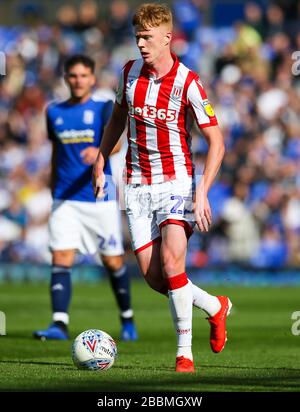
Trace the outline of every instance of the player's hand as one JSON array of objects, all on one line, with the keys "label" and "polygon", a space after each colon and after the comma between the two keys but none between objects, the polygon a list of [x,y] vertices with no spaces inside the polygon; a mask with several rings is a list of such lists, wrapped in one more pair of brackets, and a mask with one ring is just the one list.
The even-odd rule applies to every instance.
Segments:
[{"label": "player's hand", "polygon": [[81,151],[80,154],[81,157],[84,164],[91,165],[93,165],[96,161],[98,153],[98,148],[91,146],[89,146]]},{"label": "player's hand", "polygon": [[209,201],[207,195],[204,190],[202,184],[199,184],[196,189],[196,192],[194,202],[194,207],[193,209],[196,222],[198,227],[201,232],[208,232],[210,227],[212,223],[212,215],[210,206]]},{"label": "player's hand", "polygon": [[92,181],[93,185],[94,193],[95,198],[101,198],[105,195],[104,190],[105,181],[104,166],[104,160],[102,155],[100,151],[94,164],[93,171]]}]

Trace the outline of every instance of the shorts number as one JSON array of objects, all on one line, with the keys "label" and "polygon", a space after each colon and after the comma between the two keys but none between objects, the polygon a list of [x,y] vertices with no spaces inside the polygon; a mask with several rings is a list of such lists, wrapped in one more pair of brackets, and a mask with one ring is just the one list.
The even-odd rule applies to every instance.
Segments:
[{"label": "shorts number", "polygon": [[117,245],[117,242],[113,235],[112,234],[108,242],[108,245],[114,247],[114,249]]},{"label": "shorts number", "polygon": [[176,202],[174,206],[170,209],[170,213],[175,214],[182,214],[185,212],[181,209],[178,209],[182,206],[184,206],[184,201],[190,200],[189,199],[189,197],[177,195],[172,195],[171,198],[171,200],[175,200]]},{"label": "shorts number", "polygon": [[183,214],[183,211],[178,209],[181,205],[183,202],[183,198],[180,196],[176,195],[172,195],[171,198],[171,200],[175,200],[177,201],[175,205],[171,208],[170,213],[177,214]]},{"label": "shorts number", "polygon": [[[113,235],[111,235],[107,242],[107,245],[114,248],[117,246],[117,241]],[[106,239],[102,236],[98,235],[99,241],[99,248],[101,249],[105,249],[106,247]]]},{"label": "shorts number", "polygon": [[104,248],[105,240],[105,238],[99,235],[98,234],[99,242],[99,248],[102,249]]}]

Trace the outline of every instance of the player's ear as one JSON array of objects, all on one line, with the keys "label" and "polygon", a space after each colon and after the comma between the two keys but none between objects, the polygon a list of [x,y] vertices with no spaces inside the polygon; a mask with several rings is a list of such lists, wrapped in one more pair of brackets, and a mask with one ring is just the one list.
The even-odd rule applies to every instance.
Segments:
[{"label": "player's ear", "polygon": [[164,37],[165,39],[165,46],[169,45],[171,41],[172,37],[172,32],[167,32]]}]

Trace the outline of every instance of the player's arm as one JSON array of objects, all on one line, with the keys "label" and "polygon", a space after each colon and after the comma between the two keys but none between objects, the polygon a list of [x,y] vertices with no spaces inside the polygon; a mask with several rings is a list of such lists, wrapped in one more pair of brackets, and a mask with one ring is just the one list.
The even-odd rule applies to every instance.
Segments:
[{"label": "player's arm", "polygon": [[207,232],[212,222],[212,217],[211,210],[208,199],[208,192],[220,168],[225,151],[223,135],[218,125],[202,129],[202,133],[208,144],[208,151],[203,173],[202,177],[197,185],[196,190],[194,210],[195,218],[200,231]]},{"label": "player's arm", "polygon": [[218,125],[202,129],[202,133],[204,137],[208,144],[208,151],[203,173],[203,191],[207,194],[219,170],[224,156],[225,150],[223,135]]},{"label": "player's arm", "polygon": [[189,104],[198,126],[202,133],[208,144],[208,151],[203,173],[199,183],[197,183],[194,208],[195,219],[200,231],[204,232],[208,231],[212,221],[212,216],[208,198],[208,192],[218,172],[225,152],[223,136],[214,113],[214,111],[208,100],[202,84],[199,78],[195,77],[188,88],[187,97]]},{"label": "player's arm", "polygon": [[98,154],[93,170],[93,184],[95,195],[96,197],[102,195],[104,183],[104,177],[103,170],[106,162],[120,138],[125,128],[127,119],[128,109],[127,107],[122,107],[116,102],[114,106],[112,115],[106,127],[105,127]]},{"label": "player's arm", "polygon": [[212,217],[210,205],[208,199],[208,192],[219,170],[225,152],[223,136],[221,131],[218,125],[207,127],[201,130],[204,137],[208,144],[208,151],[204,167],[203,174],[196,188],[194,211],[196,222],[200,231],[207,232],[212,222]]},{"label": "player's arm", "polygon": [[121,150],[122,144],[122,138],[120,141],[120,138],[112,150],[110,154],[110,156],[115,154],[119,152]]},{"label": "player's arm", "polygon": [[[113,112],[114,106],[112,101],[108,101],[105,106],[105,110],[103,112],[103,121],[105,125],[107,125],[111,117]],[[110,156],[115,154],[119,152],[121,150],[122,144],[122,143],[121,139],[119,139],[113,148],[110,154]],[[125,118],[125,122],[126,124],[126,120]],[[125,105],[126,107],[128,106],[126,105]]]}]

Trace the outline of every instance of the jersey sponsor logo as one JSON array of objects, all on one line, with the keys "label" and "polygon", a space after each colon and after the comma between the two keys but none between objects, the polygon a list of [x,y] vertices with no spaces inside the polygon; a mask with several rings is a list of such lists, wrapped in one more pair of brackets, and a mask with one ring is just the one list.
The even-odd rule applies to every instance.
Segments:
[{"label": "jersey sponsor logo", "polygon": [[204,110],[207,115],[207,116],[211,117],[215,116],[214,110],[209,101],[207,100],[209,99],[204,99],[202,103]]},{"label": "jersey sponsor logo", "polygon": [[93,124],[94,122],[94,112],[91,110],[84,110],[83,117],[83,122],[86,124]]},{"label": "jersey sponsor logo", "polygon": [[61,141],[63,144],[82,143],[93,143],[94,141],[95,131],[92,129],[78,130],[72,129],[70,130],[64,130],[63,132],[57,133],[58,137]]},{"label": "jersey sponsor logo", "polygon": [[173,88],[172,92],[171,93],[171,97],[177,100],[179,100],[181,98],[183,90],[183,87],[180,87],[175,85]]},{"label": "jersey sponsor logo", "polygon": [[156,119],[162,120],[167,122],[171,122],[175,120],[176,118],[176,110],[172,109],[162,109],[164,108],[159,109],[156,107],[147,105],[143,107],[136,107],[130,106],[129,110],[129,114],[133,115],[142,116],[143,118]]}]

